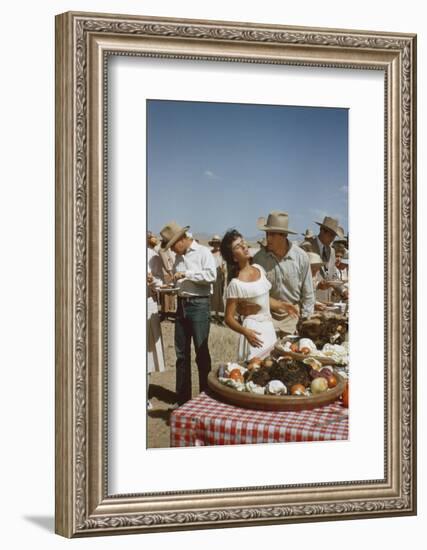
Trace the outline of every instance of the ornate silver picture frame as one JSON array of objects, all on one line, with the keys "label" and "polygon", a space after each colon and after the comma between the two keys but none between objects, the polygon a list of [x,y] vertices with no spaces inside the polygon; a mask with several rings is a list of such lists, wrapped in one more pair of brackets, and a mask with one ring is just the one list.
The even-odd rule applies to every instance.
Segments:
[{"label": "ornate silver picture frame", "polygon": [[[56,17],[56,511],[56,533],[68,537],[134,533],[407,515],[416,514],[416,107],[416,35],[307,28],[70,12]],[[106,240],[107,164],[107,106],[108,88],[107,61],[110,56],[131,56],[238,63],[282,65],[380,71],[384,72],[384,187],[385,279],[384,477],[380,479],[233,488],[118,494],[108,492],[107,305],[106,271],[108,263]]]}]

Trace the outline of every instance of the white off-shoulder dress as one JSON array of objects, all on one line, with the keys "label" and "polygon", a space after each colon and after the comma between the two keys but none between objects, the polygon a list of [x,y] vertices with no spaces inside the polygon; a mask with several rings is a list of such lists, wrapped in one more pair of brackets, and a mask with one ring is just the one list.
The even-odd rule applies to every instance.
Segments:
[{"label": "white off-shoulder dress", "polygon": [[246,338],[242,335],[240,335],[238,347],[238,361],[248,360],[256,356],[260,356],[273,346],[277,339],[270,312],[269,297],[269,292],[271,288],[271,284],[266,277],[264,268],[256,263],[251,266],[254,267],[260,272],[260,278],[252,282],[245,282],[235,278],[231,280],[226,290],[225,297],[227,299],[231,298],[250,302],[259,305],[260,309],[257,314],[247,316],[243,318],[243,326],[256,331],[260,333],[259,337],[263,342],[262,348],[258,348],[251,346]]}]

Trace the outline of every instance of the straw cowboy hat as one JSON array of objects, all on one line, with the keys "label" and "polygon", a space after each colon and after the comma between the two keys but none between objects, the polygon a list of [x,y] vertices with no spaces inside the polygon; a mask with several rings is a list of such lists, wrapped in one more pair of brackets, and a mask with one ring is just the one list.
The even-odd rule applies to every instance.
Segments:
[{"label": "straw cowboy hat", "polygon": [[301,235],[307,239],[314,238],[315,236],[315,234],[310,230],[312,229],[306,229],[306,232],[302,234]]},{"label": "straw cowboy hat", "polygon": [[341,238],[345,235],[344,234],[343,230],[339,225],[339,224],[338,220],[327,216],[325,216],[323,222],[315,222],[316,224],[333,232],[337,236]]},{"label": "straw cowboy hat", "polygon": [[212,246],[217,243],[221,243],[221,237],[218,235],[214,235],[208,243],[209,246]]},{"label": "straw cowboy hat", "polygon": [[308,255],[310,265],[324,265],[324,263],[320,255],[314,252],[307,252],[307,257]]},{"label": "straw cowboy hat", "polygon": [[342,235],[340,235],[338,239],[334,242],[341,243],[342,243],[347,246],[348,245],[349,237],[348,232],[346,236],[342,227],[339,228],[342,230]]},{"label": "straw cowboy hat", "polygon": [[171,221],[163,227],[160,231],[160,235],[162,239],[161,247],[164,249],[168,249],[172,246],[186,233],[190,226],[182,227],[175,222]]},{"label": "straw cowboy hat", "polygon": [[263,217],[258,218],[257,222],[257,226],[259,230],[265,231],[278,232],[286,234],[297,234],[297,232],[293,231],[288,228],[288,213],[278,211],[274,211],[268,214],[267,222]]}]

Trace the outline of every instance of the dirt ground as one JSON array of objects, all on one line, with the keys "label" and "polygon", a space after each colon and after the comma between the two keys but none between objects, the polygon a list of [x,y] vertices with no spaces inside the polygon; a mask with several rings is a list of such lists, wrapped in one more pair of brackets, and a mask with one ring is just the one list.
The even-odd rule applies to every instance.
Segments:
[{"label": "dirt ground", "polygon": [[[171,406],[175,401],[175,370],[174,325],[173,320],[163,320],[161,325],[164,347],[166,371],[159,373],[150,374],[149,385],[149,397],[154,407],[153,410],[148,411],[147,442],[147,448],[162,448],[170,446],[170,433],[169,420],[171,412]],[[239,335],[224,326],[212,322],[209,339],[209,346],[213,367],[222,362],[232,361],[236,359]],[[197,367],[195,363],[194,348],[192,348],[192,394],[194,398],[199,392]]]}]

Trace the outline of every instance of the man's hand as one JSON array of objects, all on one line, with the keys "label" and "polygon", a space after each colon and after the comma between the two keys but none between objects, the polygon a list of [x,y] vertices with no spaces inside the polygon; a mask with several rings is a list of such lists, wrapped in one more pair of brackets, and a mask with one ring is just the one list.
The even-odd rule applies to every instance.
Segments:
[{"label": "man's hand", "polygon": [[277,313],[283,314],[287,314],[291,317],[295,318],[299,318],[299,310],[298,306],[296,306],[288,302],[282,301],[280,299],[278,307],[276,310]]},{"label": "man's hand", "polygon": [[244,317],[257,314],[260,310],[261,308],[262,307],[257,304],[255,304],[251,302],[243,300],[239,300],[237,304],[237,306],[236,310],[238,314]]},{"label": "man's hand", "polygon": [[173,275],[173,279],[175,282],[181,279],[185,278],[185,273],[181,272],[177,272]]},{"label": "man's hand", "polygon": [[164,277],[165,283],[168,284],[172,283],[174,279],[173,275],[170,273],[166,273]]},{"label": "man's hand", "polygon": [[331,288],[331,286],[329,282],[325,280],[321,280],[320,282],[319,280],[318,286],[317,288],[321,290],[326,290],[330,288]]},{"label": "man's hand", "polygon": [[327,305],[321,302],[316,302],[314,307],[315,311],[323,311],[326,309]]}]

